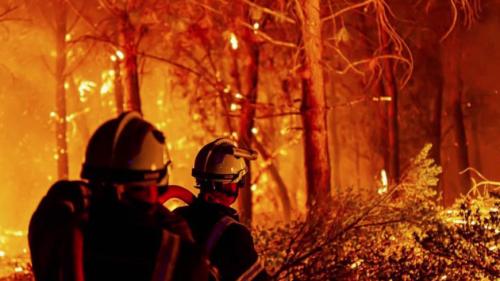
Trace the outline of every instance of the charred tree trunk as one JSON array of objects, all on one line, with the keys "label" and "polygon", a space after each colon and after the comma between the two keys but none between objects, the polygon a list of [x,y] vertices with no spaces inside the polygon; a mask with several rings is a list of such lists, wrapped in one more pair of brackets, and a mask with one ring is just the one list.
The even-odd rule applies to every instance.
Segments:
[{"label": "charred tree trunk", "polygon": [[310,215],[319,209],[314,206],[323,207],[331,201],[330,190],[330,162],[328,148],[328,141],[326,115],[326,108],[324,86],[324,76],[321,64],[322,54],[322,44],[320,10],[320,0],[313,0],[309,1],[303,0],[297,1],[296,9],[301,21],[304,62],[304,71],[302,83],[302,96],[301,113],[304,130],[304,153],[306,173],[307,189],[307,204]]},{"label": "charred tree trunk", "polygon": [[[387,110],[386,124],[388,145],[386,149],[385,166],[387,170],[390,183],[395,184],[399,182],[400,173],[399,152],[399,135],[398,112],[398,88],[396,79],[394,73],[393,62],[387,59],[383,63],[383,74],[382,81],[383,93],[389,99],[389,104]],[[392,49],[388,40],[388,35],[382,31],[381,38],[381,45],[390,50]]]},{"label": "charred tree trunk", "polygon": [[456,29],[443,43],[441,50],[443,65],[444,86],[443,91],[443,95],[447,98],[446,114],[449,118],[452,128],[454,140],[453,143],[453,149],[456,155],[458,170],[453,176],[459,177],[459,186],[455,188],[453,186],[447,185],[443,191],[443,197],[445,201],[445,205],[449,205],[461,194],[465,194],[470,187],[471,181],[469,172],[459,173],[469,167],[468,146],[462,108],[463,85],[460,74],[459,63],[461,55],[461,47],[459,35],[460,26],[457,31]]},{"label": "charred tree trunk", "polygon": [[[435,98],[434,105],[434,110],[432,119],[433,121],[433,147],[431,152],[431,156],[434,160],[437,165],[441,165],[441,144],[442,122],[443,100],[443,93],[440,89]],[[439,79],[438,83],[435,83],[442,89],[443,86],[442,79]]]},{"label": "charred tree trunk", "polygon": [[[338,116],[336,109],[332,111],[330,120],[331,132],[333,150],[333,154],[332,158],[333,162],[333,180],[335,192],[339,195],[341,190],[341,181],[340,166],[341,168],[340,161],[341,161],[340,156],[340,149],[338,133],[338,128],[337,124]],[[334,94],[335,97],[335,91]],[[359,179],[359,175],[358,176]]]},{"label": "charred tree trunk", "polygon": [[117,58],[113,61],[114,70],[115,74],[114,81],[114,94],[116,107],[116,111],[117,115],[119,115],[124,112],[124,98],[122,81],[120,64],[120,60],[121,59]]},{"label": "charred tree trunk", "polygon": [[[255,105],[257,101],[258,90],[259,66],[259,47],[256,43],[250,42],[250,38],[245,39],[248,50],[249,64],[246,71],[246,78],[248,85],[248,91],[245,96],[244,102],[242,106],[239,127],[239,141],[242,146],[247,147],[251,147],[253,139],[252,127],[254,127],[255,109]],[[250,226],[252,221],[252,192],[250,188],[251,181],[247,179],[246,186],[241,190],[239,204],[242,222]],[[251,163],[247,159],[247,166],[249,171],[248,178],[251,179]]]},{"label": "charred tree trunk", "polygon": [[[432,145],[432,150],[430,151],[430,155],[437,165],[441,166],[442,127],[443,109],[443,91],[440,89],[443,89],[443,78],[442,73],[436,81],[436,85],[440,90],[436,92],[436,96],[434,102],[434,108],[432,120],[433,126],[432,132],[433,136]],[[437,194],[437,199],[442,192],[442,179],[443,179],[442,175],[439,175],[439,180],[437,184],[436,188]],[[441,67],[441,65],[438,66]]]},{"label": "charred tree trunk", "polygon": [[141,105],[138,72],[138,60],[137,56],[138,50],[135,26],[130,22],[129,14],[127,12],[123,12],[120,19],[120,31],[119,40],[120,50],[124,53],[123,66],[123,75],[124,97],[124,109],[128,111],[136,111],[142,114]]},{"label": "charred tree trunk", "polygon": [[56,14],[56,28],[55,32],[56,50],[56,65],[55,69],[56,91],[56,112],[57,116],[56,123],[56,140],[57,170],[59,179],[67,179],[69,175],[67,144],[66,97],[65,83],[66,73],[66,44],[65,39],[67,31],[67,8],[66,3],[58,2]]},{"label": "charred tree trunk", "polygon": [[[474,143],[473,152],[474,157],[473,160],[473,165],[478,171],[482,171],[481,150],[481,142],[480,133],[481,123],[479,122],[479,118],[480,112],[476,110],[472,112],[470,116],[471,120],[472,142]],[[481,107],[483,106],[481,105],[477,105],[476,103],[476,108]]]}]

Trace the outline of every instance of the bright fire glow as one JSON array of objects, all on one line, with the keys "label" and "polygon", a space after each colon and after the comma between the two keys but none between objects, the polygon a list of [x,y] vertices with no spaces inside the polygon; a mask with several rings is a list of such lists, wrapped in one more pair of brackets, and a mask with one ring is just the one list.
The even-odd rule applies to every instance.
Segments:
[{"label": "bright fire glow", "polygon": [[117,50],[116,52],[116,56],[121,60],[123,60],[125,57],[124,53],[120,50]]},{"label": "bright fire glow", "polygon": [[100,92],[101,95],[104,95],[110,92],[111,92],[114,87],[115,70],[109,70],[108,71],[104,71],[101,76],[102,80],[103,80],[103,84],[101,85]]},{"label": "bright fire glow", "polygon": [[389,102],[393,99],[389,96],[381,96],[379,97],[373,97],[372,100],[374,101]]},{"label": "bright fire glow", "polygon": [[229,42],[230,40],[231,47],[233,50],[237,50],[239,46],[238,44],[238,40],[235,34],[231,32],[230,35]]},{"label": "bright fire glow", "polygon": [[231,103],[230,106],[230,111],[236,111],[240,109],[241,107],[241,106],[235,103]]},{"label": "bright fire glow", "polygon": [[5,230],[5,234],[18,237],[23,237],[25,235],[23,231],[19,230]]},{"label": "bright fire glow", "polygon": [[260,24],[257,22],[256,21],[253,25],[254,32],[255,31],[256,31],[260,28]]},{"label": "bright fire glow", "polygon": [[251,130],[252,134],[254,134],[254,135],[258,133],[259,131],[259,129],[255,127],[254,126]]},{"label": "bright fire glow", "polygon": [[350,265],[350,268],[353,269],[357,268],[358,266],[362,264],[363,260],[361,259],[355,262]]},{"label": "bright fire glow", "polygon": [[382,169],[381,172],[381,179],[382,187],[377,190],[378,194],[383,194],[387,192],[388,188],[388,182],[387,175],[385,169]]},{"label": "bright fire glow", "polygon": [[80,97],[80,101],[84,102],[87,100],[86,93],[91,91],[96,87],[96,83],[92,81],[88,80],[85,80],[80,82],[78,89]]}]

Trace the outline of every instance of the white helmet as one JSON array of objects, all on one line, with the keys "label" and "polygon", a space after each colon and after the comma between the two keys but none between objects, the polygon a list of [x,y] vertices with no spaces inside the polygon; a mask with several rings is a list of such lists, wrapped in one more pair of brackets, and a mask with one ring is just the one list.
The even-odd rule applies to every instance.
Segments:
[{"label": "white helmet", "polygon": [[222,184],[237,183],[239,187],[244,187],[243,180],[248,171],[245,161],[245,159],[254,160],[257,156],[256,152],[246,149],[238,148],[236,142],[226,138],[219,138],[203,147],[196,156],[194,167],[192,170],[192,176],[196,178],[198,188],[209,186],[214,189],[218,189]]},{"label": "white helmet", "polygon": [[122,114],[118,117],[110,120],[100,126],[92,136],[87,147],[85,161],[82,168],[81,177],[92,181],[116,183],[160,182],[164,179],[166,179],[168,162],[165,161],[165,136],[151,124],[143,119],[139,113],[135,112],[127,112]]}]

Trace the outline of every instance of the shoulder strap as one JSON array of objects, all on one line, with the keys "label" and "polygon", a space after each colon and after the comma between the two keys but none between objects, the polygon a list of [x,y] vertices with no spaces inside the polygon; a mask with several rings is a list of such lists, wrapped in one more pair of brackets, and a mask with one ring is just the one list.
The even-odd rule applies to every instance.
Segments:
[{"label": "shoulder strap", "polygon": [[243,225],[231,217],[229,216],[224,216],[215,224],[210,233],[207,240],[206,240],[204,249],[207,256],[210,256],[215,246],[227,228],[229,226],[233,224],[238,224]]},{"label": "shoulder strap", "polygon": [[249,267],[236,281],[250,281],[255,279],[264,269],[262,262],[259,257],[258,257],[254,264]]},{"label": "shoulder strap", "polygon": [[[205,247],[206,253],[209,258],[215,246],[227,228],[228,227],[233,224],[237,224],[245,226],[236,220],[229,216],[225,216],[216,223],[211,232],[206,242]],[[240,275],[236,281],[250,281],[255,279],[264,269],[263,265],[259,257],[245,272]],[[210,272],[214,279],[218,281],[221,280],[218,268],[211,264],[210,268]]]},{"label": "shoulder strap", "polygon": [[172,280],[174,270],[179,252],[180,246],[180,236],[172,233],[164,229],[162,232],[161,244],[156,261],[155,269],[154,269],[152,281],[168,281]]}]

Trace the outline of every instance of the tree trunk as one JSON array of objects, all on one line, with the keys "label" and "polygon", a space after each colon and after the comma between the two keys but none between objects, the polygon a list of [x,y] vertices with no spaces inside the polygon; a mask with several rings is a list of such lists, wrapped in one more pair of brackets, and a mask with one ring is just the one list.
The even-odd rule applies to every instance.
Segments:
[{"label": "tree trunk", "polygon": [[56,123],[56,140],[57,170],[59,179],[67,179],[69,175],[67,143],[66,101],[65,80],[66,76],[65,72],[66,66],[66,44],[65,39],[67,31],[67,7],[65,3],[59,2],[57,6],[56,17],[56,28],[55,32],[56,50],[56,66],[55,70],[56,90],[56,112],[57,116]]},{"label": "tree trunk", "polygon": [[[337,126],[338,115],[336,110],[332,110],[330,118],[331,135],[332,141],[331,139],[333,150],[332,161],[333,167],[333,179],[334,189],[337,195],[339,195],[341,191],[341,181],[340,166],[341,168],[340,161],[341,161],[340,156],[340,149],[338,133],[338,124]],[[336,92],[332,91],[335,97]],[[334,98],[333,100],[335,101],[338,99]],[[359,178],[359,175],[356,176]]]},{"label": "tree trunk", "polygon": [[324,86],[324,76],[321,64],[322,52],[321,20],[320,19],[320,0],[303,1],[297,1],[296,9],[301,21],[302,35],[304,51],[304,76],[302,82],[302,96],[301,113],[304,130],[304,146],[307,189],[307,204],[309,215],[313,214],[322,207],[326,206],[331,201],[330,188],[330,164],[328,148],[328,141],[326,115],[326,108]]},{"label": "tree trunk", "polygon": [[[441,166],[442,127],[443,99],[444,92],[442,91],[443,87],[443,78],[441,74],[436,84],[439,90],[435,98],[434,105],[433,118],[432,116],[433,135],[432,148],[430,152],[430,155],[437,165]],[[439,196],[442,192],[443,182],[442,184],[443,177],[441,173],[439,176],[439,181],[437,184],[436,189],[437,193],[436,198],[439,198]]]},{"label": "tree trunk", "polygon": [[[388,141],[387,152],[385,159],[385,165],[388,175],[389,183],[396,184],[399,182],[400,173],[399,154],[399,135],[398,112],[398,88],[396,79],[394,73],[393,62],[387,59],[383,63],[383,73],[382,82],[384,95],[390,99],[387,111],[387,135],[386,135]],[[388,36],[383,30],[381,33],[381,45],[390,50],[393,48],[389,45]]]},{"label": "tree trunk", "polygon": [[[257,101],[258,89],[259,47],[256,43],[251,42],[249,38],[245,40],[247,44],[246,45],[248,49],[250,62],[246,70],[246,82],[248,85],[248,91],[244,99],[242,106],[239,127],[239,142],[244,147],[251,147],[253,139],[252,127],[254,127],[255,105]],[[251,225],[252,219],[252,192],[250,188],[251,181],[247,179],[246,186],[241,190],[240,197],[240,213],[242,222],[249,226]],[[251,179],[251,163],[247,159],[247,166],[249,171],[248,178]]]},{"label": "tree trunk", "polygon": [[[442,122],[443,100],[443,91],[439,90],[435,98],[434,105],[434,110],[432,119],[433,121],[433,147],[431,151],[431,156],[434,160],[437,165],[441,165],[441,144]],[[439,79],[438,86],[442,89],[443,87],[442,79]]]},{"label": "tree trunk", "polygon": [[441,50],[443,65],[444,87],[443,92],[444,96],[447,100],[446,115],[450,117],[450,122],[452,125],[454,141],[453,142],[453,149],[456,155],[458,170],[452,174],[459,178],[459,186],[455,187],[448,184],[443,191],[443,196],[445,205],[450,205],[462,194],[466,193],[470,187],[471,182],[470,177],[470,173],[466,172],[460,175],[459,173],[469,167],[468,146],[462,108],[462,103],[463,87],[460,72],[459,65],[461,54],[461,47],[459,35],[460,28],[457,24],[457,29],[444,41]]},{"label": "tree trunk", "polygon": [[115,74],[114,81],[114,94],[116,107],[116,111],[117,115],[119,115],[124,112],[124,98],[122,81],[120,65],[120,59],[116,58],[113,63],[114,67]]},{"label": "tree trunk", "polygon": [[[432,77],[428,82],[436,88],[435,92],[431,123],[432,129],[431,134],[432,144],[432,148],[430,152],[430,157],[434,160],[436,165],[442,166],[441,152],[442,150],[443,107],[443,80],[444,80],[442,63],[438,52],[438,57],[432,56],[432,60],[428,59],[427,73]],[[443,181],[443,175],[439,174],[439,180],[435,188],[437,192],[436,199],[438,199],[442,193]],[[436,44],[432,44],[426,52],[432,52],[436,50],[439,50],[440,46]]]},{"label": "tree trunk", "polygon": [[472,141],[474,145],[472,150],[474,156],[472,160],[473,165],[478,171],[482,171],[481,150],[481,144],[480,129],[482,124],[479,122],[480,111],[477,110],[477,108],[481,108],[485,105],[480,104],[480,97],[475,97],[474,101],[476,101],[474,104],[476,110],[472,111],[470,116],[471,120],[471,129]]},{"label": "tree trunk", "polygon": [[123,12],[120,19],[120,33],[119,40],[120,50],[124,53],[123,70],[124,102],[124,109],[128,111],[136,111],[142,114],[139,87],[137,52],[137,41],[135,28],[131,22],[127,12]]}]

